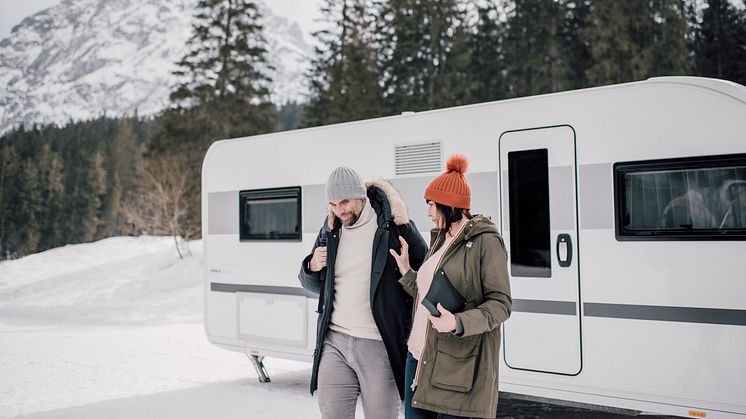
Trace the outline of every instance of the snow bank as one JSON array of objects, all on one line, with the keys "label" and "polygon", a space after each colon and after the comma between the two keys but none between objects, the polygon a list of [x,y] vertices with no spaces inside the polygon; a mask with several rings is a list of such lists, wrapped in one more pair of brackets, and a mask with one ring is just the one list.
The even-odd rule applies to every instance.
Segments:
[{"label": "snow bank", "polygon": [[83,322],[87,324],[188,322],[201,321],[202,305],[202,241],[190,242],[191,256],[179,260],[171,237],[114,237],[91,243],[65,246],[0,264],[0,319],[7,323],[50,322]]},{"label": "snow bank", "polygon": [[273,383],[260,385],[248,359],[242,354],[218,348],[207,341],[203,326],[202,241],[190,242],[191,255],[179,260],[170,237],[115,237],[92,243],[66,246],[0,264],[0,418],[22,417],[89,418],[141,418],[267,417],[318,417],[317,401],[308,395],[310,364],[269,358],[265,362]]}]

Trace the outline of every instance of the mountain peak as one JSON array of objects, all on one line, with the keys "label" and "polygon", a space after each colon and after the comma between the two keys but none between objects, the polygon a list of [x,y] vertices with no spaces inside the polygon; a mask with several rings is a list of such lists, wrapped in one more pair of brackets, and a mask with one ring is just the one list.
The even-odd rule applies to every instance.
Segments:
[{"label": "mountain peak", "polygon": [[[30,16],[13,28],[11,36],[0,42],[0,133],[20,124],[47,123],[63,124],[72,119],[77,120],[93,118],[102,115],[153,115],[168,106],[168,96],[176,82],[171,73],[186,50],[186,41],[190,38],[197,0],[64,0],[58,5]],[[268,62],[274,69],[270,76],[274,80],[271,99],[276,103],[301,100],[307,91],[304,78],[311,49],[305,41],[298,25],[272,13],[263,2],[257,2],[263,14],[264,33],[268,43]]]}]

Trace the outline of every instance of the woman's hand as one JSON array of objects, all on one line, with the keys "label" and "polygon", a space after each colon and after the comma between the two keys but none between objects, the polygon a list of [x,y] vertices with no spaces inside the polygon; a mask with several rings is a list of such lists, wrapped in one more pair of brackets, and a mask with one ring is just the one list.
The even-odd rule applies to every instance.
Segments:
[{"label": "woman's hand", "polygon": [[401,247],[401,254],[397,254],[394,249],[390,249],[390,254],[394,257],[400,271],[402,275],[406,274],[411,268],[409,261],[409,257],[408,250],[409,246],[405,239],[401,236],[399,236],[399,239]]},{"label": "woman's hand", "polygon": [[433,327],[439,332],[443,333],[452,332],[456,330],[456,324],[455,315],[446,309],[438,302],[437,308],[440,313],[440,317],[435,317],[429,314],[428,313],[428,317]]}]

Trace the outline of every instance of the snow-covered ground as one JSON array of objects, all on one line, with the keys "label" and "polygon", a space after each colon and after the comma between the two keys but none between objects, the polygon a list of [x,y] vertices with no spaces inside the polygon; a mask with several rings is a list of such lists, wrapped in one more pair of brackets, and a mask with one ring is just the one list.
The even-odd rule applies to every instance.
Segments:
[{"label": "snow-covered ground", "polygon": [[0,418],[24,417],[37,418],[229,418],[319,417],[317,401],[308,394],[310,364],[276,359],[264,360],[273,383],[260,384],[246,356],[216,347],[207,342],[202,323],[202,245],[200,241],[190,242],[191,256],[179,260],[170,237],[115,237],[88,244],[71,245],[0,264]]}]

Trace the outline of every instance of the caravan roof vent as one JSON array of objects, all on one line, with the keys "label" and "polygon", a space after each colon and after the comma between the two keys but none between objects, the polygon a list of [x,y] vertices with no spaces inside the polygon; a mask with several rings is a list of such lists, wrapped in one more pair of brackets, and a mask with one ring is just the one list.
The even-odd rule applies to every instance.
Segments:
[{"label": "caravan roof vent", "polygon": [[443,166],[442,159],[442,141],[430,142],[401,145],[395,147],[395,175],[401,175],[434,172],[440,172]]}]

